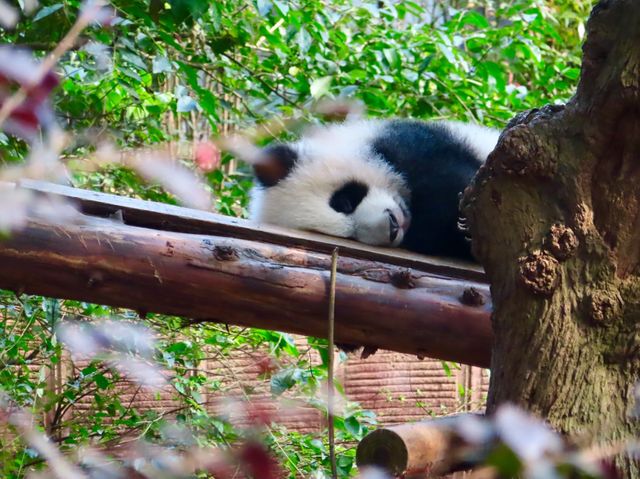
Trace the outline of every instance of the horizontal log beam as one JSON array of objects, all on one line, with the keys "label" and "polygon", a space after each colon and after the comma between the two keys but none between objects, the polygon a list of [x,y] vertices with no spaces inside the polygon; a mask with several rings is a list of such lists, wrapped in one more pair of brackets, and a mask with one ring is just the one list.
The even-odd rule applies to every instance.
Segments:
[{"label": "horizontal log beam", "polygon": [[74,203],[84,214],[106,217],[120,211],[125,223],[129,225],[176,232],[204,234],[259,241],[290,247],[298,247],[318,252],[331,253],[336,246],[340,247],[341,254],[356,258],[379,261],[401,267],[413,268],[453,278],[473,280],[486,283],[486,277],[480,265],[470,262],[420,255],[401,249],[376,247],[353,241],[310,232],[280,228],[275,226],[262,224],[258,225],[247,220],[194,209],[75,188],[57,184],[26,179],[20,182],[20,187],[33,192],[65,199]]},{"label": "horizontal log beam", "polygon": [[[216,220],[218,215],[171,207],[168,213],[155,211],[154,221],[163,229],[153,229],[87,215],[72,223],[57,224],[43,218],[30,217],[27,226],[0,243],[0,288],[41,295],[86,301],[144,311],[189,317],[197,321],[208,321],[263,328],[319,337],[326,337],[329,273],[331,259],[328,251],[338,244],[340,253],[336,290],[336,342],[357,344],[488,367],[491,341],[489,291],[480,271],[404,253],[395,258],[394,251],[367,252],[356,243],[294,232],[295,248],[287,244],[288,230],[274,231],[237,219]],[[124,209],[125,223],[144,221],[144,209],[160,208],[157,204],[99,194],[100,213],[105,214]],[[32,185],[34,190],[54,189],[57,196],[75,197],[85,212],[98,213],[98,207],[79,196],[94,193],[45,185]],[[485,304],[469,305],[478,297],[484,298]],[[206,231],[217,230],[218,234],[202,234]],[[192,216],[206,216],[194,221]]]}]

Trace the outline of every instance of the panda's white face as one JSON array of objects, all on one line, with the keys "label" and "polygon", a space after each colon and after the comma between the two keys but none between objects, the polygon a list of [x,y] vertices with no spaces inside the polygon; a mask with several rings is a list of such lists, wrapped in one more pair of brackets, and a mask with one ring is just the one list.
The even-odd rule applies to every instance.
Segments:
[{"label": "panda's white face", "polygon": [[[342,212],[352,221],[352,233],[349,237],[367,244],[396,246],[400,245],[410,224],[410,216],[404,200],[398,196],[379,188],[367,189],[365,195],[351,212],[353,202],[347,201],[348,209]],[[330,203],[334,209],[342,210],[343,206],[334,199],[345,194],[345,190],[351,189],[358,183],[348,183],[335,192]]]},{"label": "panda's white face", "polygon": [[[314,231],[340,237],[351,238],[366,244],[396,246],[400,245],[409,226],[410,220],[407,204],[408,193],[403,179],[384,162],[373,155],[368,148],[368,139],[375,134],[378,124],[374,122],[361,122],[349,127],[342,125],[322,129],[292,145],[281,145],[265,150],[264,163],[255,166],[256,177],[261,184],[253,189],[250,208],[250,216],[252,220],[286,227]],[[346,136],[344,128],[352,128]]]}]

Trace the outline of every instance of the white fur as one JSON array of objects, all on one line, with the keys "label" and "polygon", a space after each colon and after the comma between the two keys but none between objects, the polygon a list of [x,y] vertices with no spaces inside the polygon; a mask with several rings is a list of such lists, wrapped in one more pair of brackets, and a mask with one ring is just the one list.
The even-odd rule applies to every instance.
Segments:
[{"label": "white fur", "polygon": [[[408,227],[409,218],[406,218],[403,211],[398,204],[400,200],[386,189],[374,188],[369,191],[367,195],[352,214],[353,232],[352,237],[364,243],[375,245],[382,245],[399,246],[404,237],[404,234]],[[391,212],[399,222],[401,227],[394,241],[390,241],[390,228],[389,217],[387,212]]]},{"label": "white fur", "polygon": [[500,132],[497,130],[480,125],[471,123],[465,123],[457,121],[442,121],[438,123],[445,125],[453,134],[459,138],[464,138],[468,144],[484,162],[487,157],[496,146]]},{"label": "white fur", "polygon": [[[389,222],[386,210],[392,211],[402,226],[407,222],[399,206],[399,202],[408,200],[408,191],[402,177],[393,171],[388,164],[372,156],[369,146],[383,124],[377,121],[358,121],[315,129],[298,142],[291,145],[300,154],[296,165],[286,178],[271,188],[254,188],[251,195],[250,218],[256,222],[276,224],[281,226],[316,231],[343,237],[350,237],[369,244],[389,244]],[[352,215],[345,215],[329,208],[329,201],[334,191],[349,180],[359,181],[369,186],[369,192]],[[393,245],[401,243],[404,232],[400,231]]]},{"label": "white fur", "polygon": [[[268,188],[254,187],[251,193],[250,218],[256,222],[314,231],[341,237],[349,237],[368,244],[397,246],[401,243],[410,221],[400,205],[407,205],[409,192],[403,178],[384,161],[371,154],[371,143],[385,125],[385,121],[359,120],[313,129],[299,141],[289,145],[297,151],[299,157],[292,171],[276,185]],[[499,132],[482,126],[457,122],[442,122],[457,138],[463,138],[483,162],[497,142]],[[360,181],[368,186],[369,191],[353,213],[347,216],[334,210],[328,204],[333,193],[346,182],[351,180]],[[389,211],[397,218],[401,228],[395,240],[390,242]]]}]

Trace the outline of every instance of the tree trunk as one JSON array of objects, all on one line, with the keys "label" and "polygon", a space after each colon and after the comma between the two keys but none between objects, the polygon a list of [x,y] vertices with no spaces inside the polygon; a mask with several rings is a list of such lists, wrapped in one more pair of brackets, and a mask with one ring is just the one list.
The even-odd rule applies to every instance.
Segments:
[{"label": "tree trunk", "polygon": [[[552,426],[565,433],[591,433],[595,441],[611,442],[639,434],[638,422],[629,416],[634,406],[634,387],[639,375],[640,351],[640,164],[640,3],[636,0],[610,0],[596,4],[588,23],[581,78],[576,94],[565,107],[551,106],[516,116],[503,133],[496,148],[465,193],[461,206],[468,220],[475,255],[484,266],[492,286],[494,343],[488,411],[509,400],[547,418]],[[625,477],[640,477],[638,464],[626,458],[617,459]]]}]

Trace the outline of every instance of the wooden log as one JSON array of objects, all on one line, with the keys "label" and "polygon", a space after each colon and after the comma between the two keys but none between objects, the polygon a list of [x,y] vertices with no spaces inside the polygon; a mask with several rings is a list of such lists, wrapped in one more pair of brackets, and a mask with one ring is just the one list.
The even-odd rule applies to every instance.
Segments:
[{"label": "wooden log", "polygon": [[26,179],[19,183],[20,187],[36,193],[57,197],[73,202],[84,214],[106,217],[120,211],[125,223],[129,225],[176,232],[204,234],[259,241],[289,247],[298,247],[318,252],[331,253],[336,246],[340,247],[341,255],[382,262],[401,267],[413,268],[452,278],[465,279],[486,283],[486,277],[481,267],[474,263],[415,254],[402,249],[377,247],[345,239],[309,232],[288,229],[262,224],[258,225],[247,220],[183,207],[108,194],[39,181]]},{"label": "wooden log", "polygon": [[[276,330],[320,337],[325,337],[330,257],[328,253],[264,242],[275,233],[264,233],[253,224],[233,219],[246,233],[255,231],[262,241],[144,228],[93,216],[82,215],[79,222],[58,224],[42,218],[31,217],[26,227],[0,243],[0,288],[129,308],[139,311],[185,316],[200,322],[209,321]],[[405,259],[396,260],[396,264],[366,259],[367,253],[351,254],[359,245],[354,243],[340,250],[336,292],[336,341],[363,345],[486,367],[489,363],[491,339],[489,293],[487,285],[474,278],[479,272],[440,262],[430,271],[430,263],[418,257],[410,260],[422,267],[407,269]],[[487,302],[473,307],[462,303],[472,289]],[[181,211],[174,210],[170,220],[190,224]],[[161,213],[155,213],[158,222],[168,219]],[[208,218],[197,227],[203,228],[213,221]],[[277,232],[279,242],[287,242],[283,233]],[[457,277],[448,277],[442,271],[457,272]],[[305,239],[307,248],[314,248],[313,240]],[[222,224],[214,222],[217,228],[229,233]],[[377,255],[394,260],[389,252]],[[143,209],[138,207],[137,213],[141,218]]]},{"label": "wooden log", "polygon": [[455,430],[457,423],[471,415],[457,415],[441,418],[437,418],[415,423],[398,425],[375,430],[363,438],[357,447],[356,460],[358,467],[376,466],[396,477],[438,477],[442,475],[468,468],[474,465],[467,461],[465,457],[463,444]]}]

